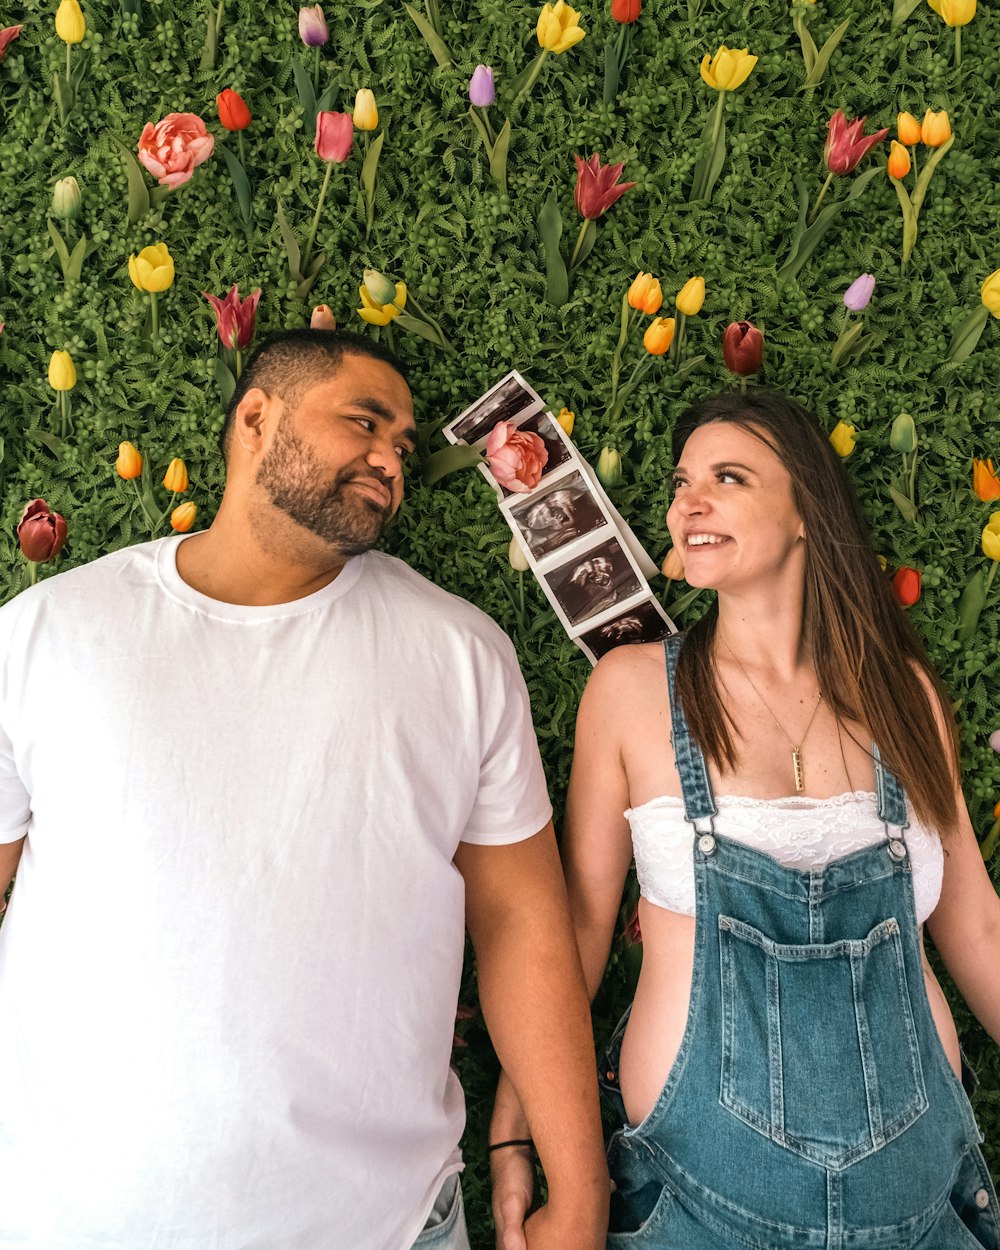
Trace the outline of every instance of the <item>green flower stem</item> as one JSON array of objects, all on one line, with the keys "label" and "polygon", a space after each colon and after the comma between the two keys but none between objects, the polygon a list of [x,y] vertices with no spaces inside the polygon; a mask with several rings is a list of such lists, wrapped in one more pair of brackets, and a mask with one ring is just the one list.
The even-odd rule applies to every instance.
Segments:
[{"label": "green flower stem", "polygon": [[536,58],[532,66],[527,80],[525,84],[513,101],[512,107],[516,107],[519,103],[529,95],[535,84],[538,78],[544,63],[549,53],[548,49],[543,48]]},{"label": "green flower stem", "polygon": [[132,477],[131,481],[147,527],[151,537],[155,529],[157,523],[151,516],[146,504],[146,501],[139,485],[139,480]]},{"label": "green flower stem", "polygon": [[159,334],[158,299],[156,292],[149,292],[150,300],[151,322],[151,339],[154,344],[158,342]]},{"label": "green flower stem", "polygon": [[238,381],[242,373],[243,365],[242,350],[237,346],[235,349],[235,376]]},{"label": "green flower stem", "polygon": [[960,68],[962,60],[961,43],[961,26],[955,26],[955,42],[954,61],[956,69]]},{"label": "green flower stem", "polygon": [[833,171],[829,172],[809,215],[807,224],[812,224],[818,212],[821,203],[825,195],[834,176]]},{"label": "green flower stem", "polygon": [[701,158],[697,167],[698,175],[697,181],[692,187],[690,198],[692,202],[702,198],[706,195],[706,185],[711,175],[711,171],[723,124],[725,91],[720,89],[713,117],[711,137],[708,152]]},{"label": "green flower stem", "polygon": [[916,508],[915,497],[915,484],[917,465],[919,458],[919,452],[915,448],[911,455],[910,470],[908,490],[908,497],[911,504]]},{"label": "green flower stem", "polygon": [[314,93],[318,100],[319,94],[320,50],[320,45],[314,46],[313,69],[313,83]]},{"label": "green flower stem", "polygon": [[986,577],[985,586],[985,593],[988,594],[997,571],[998,561],[994,560]]},{"label": "green flower stem", "polygon": [[65,73],[67,84],[71,87],[71,46],[68,42],[66,45],[66,62]]},{"label": "green flower stem", "polygon": [[913,145],[911,152],[911,162],[912,170],[915,180],[918,179],[917,154],[918,150],[918,145]]},{"label": "green flower stem", "polygon": [[519,600],[520,622],[523,628],[526,623],[526,609],[524,579],[524,570],[518,570],[519,582]]},{"label": "green flower stem", "polygon": [[489,154],[492,160],[492,149],[496,143],[496,134],[491,125],[488,114],[488,109],[484,107],[478,106],[476,110],[483,123],[488,136],[491,150]]},{"label": "green flower stem", "polygon": [[34,586],[37,582],[37,562],[28,560],[26,562],[28,578],[28,584]]},{"label": "green flower stem", "polygon": [[679,367],[681,356],[681,351],[686,321],[686,315],[678,310],[676,321],[676,330],[673,342],[671,346],[670,357],[675,368]]},{"label": "green flower stem", "polygon": [[320,219],[321,212],[333,169],[333,162],[327,162],[327,167],[310,232],[301,263],[301,272],[304,278],[306,275]]},{"label": "green flower stem", "polygon": [[584,241],[585,236],[589,223],[589,219],[585,218],[582,223],[568,266],[568,272],[571,274],[576,265],[579,253]]}]

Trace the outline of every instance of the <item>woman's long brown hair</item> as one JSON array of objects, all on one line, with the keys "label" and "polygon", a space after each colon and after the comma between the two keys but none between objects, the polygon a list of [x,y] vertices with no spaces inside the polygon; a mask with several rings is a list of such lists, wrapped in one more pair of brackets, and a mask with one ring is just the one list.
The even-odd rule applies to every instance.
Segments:
[{"label": "woman's long brown hair", "polygon": [[[944,833],[955,831],[959,818],[955,789],[959,768],[957,732],[947,693],[920,640],[894,597],[874,552],[863,517],[841,461],[814,418],[796,402],[776,393],[754,392],[750,394],[726,393],[709,397],[680,414],[671,440],[675,465],[694,429],[713,422],[727,422],[764,441],[776,454],[791,476],[794,502],[806,530],[803,629],[824,697],[837,716],[861,723],[878,746],[886,766],[899,778],[921,822]],[[717,604],[687,632],[677,665],[677,691],[693,736],[718,771],[733,771],[738,759],[733,722],[720,698],[714,656]],[[936,714],[920,674],[926,674],[951,731],[950,750],[943,749]]]}]

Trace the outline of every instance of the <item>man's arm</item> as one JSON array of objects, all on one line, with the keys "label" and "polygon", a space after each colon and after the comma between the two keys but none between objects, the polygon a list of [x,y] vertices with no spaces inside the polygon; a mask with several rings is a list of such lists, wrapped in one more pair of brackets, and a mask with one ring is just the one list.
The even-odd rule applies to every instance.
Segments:
[{"label": "man's arm", "polygon": [[17,842],[0,844],[0,913],[5,909],[4,895],[16,871],[25,839],[21,837]]},{"label": "man's arm", "polygon": [[603,1250],[610,1188],[604,1155],[589,1007],[568,912],[565,888],[551,822],[534,837],[506,846],[461,843],[454,862],[465,879],[467,925],[476,951],[480,1002],[496,1052],[525,1116],[549,1186],[549,1203],[526,1222],[525,1229],[529,1250]]}]

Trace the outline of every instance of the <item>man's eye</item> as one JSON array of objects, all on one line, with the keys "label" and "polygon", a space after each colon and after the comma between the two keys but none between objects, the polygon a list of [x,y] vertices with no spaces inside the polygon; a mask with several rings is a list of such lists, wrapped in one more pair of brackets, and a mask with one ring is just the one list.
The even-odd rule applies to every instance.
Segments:
[{"label": "man's eye", "polygon": [[395,449],[397,454],[401,460],[405,461],[413,455],[413,449],[407,446],[397,446]]},{"label": "man's eye", "polygon": [[369,432],[372,432],[375,428],[375,424],[373,420],[365,418],[355,418],[354,420]]}]

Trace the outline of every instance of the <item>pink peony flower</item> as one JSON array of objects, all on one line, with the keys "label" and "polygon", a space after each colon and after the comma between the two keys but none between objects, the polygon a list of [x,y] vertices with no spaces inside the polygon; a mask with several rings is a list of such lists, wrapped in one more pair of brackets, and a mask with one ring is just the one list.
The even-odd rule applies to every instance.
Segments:
[{"label": "pink peony flower", "polygon": [[215,313],[220,341],[228,348],[243,350],[249,345],[254,333],[257,306],[261,295],[261,289],[257,288],[252,294],[241,300],[239,296],[238,285],[234,285],[222,299],[203,291],[201,293],[210,303]]},{"label": "pink peony flower", "polygon": [[512,492],[526,492],[538,484],[548,457],[548,452],[543,441],[537,434],[512,427],[510,423],[504,421],[497,424],[489,435],[485,451],[491,473],[500,485]]},{"label": "pink peony flower", "polygon": [[198,115],[187,113],[171,113],[158,123],[146,123],[139,139],[139,159],[160,184],[173,189],[189,181],[195,167],[202,163],[211,155],[214,148],[214,137],[208,133],[204,122]]}]

